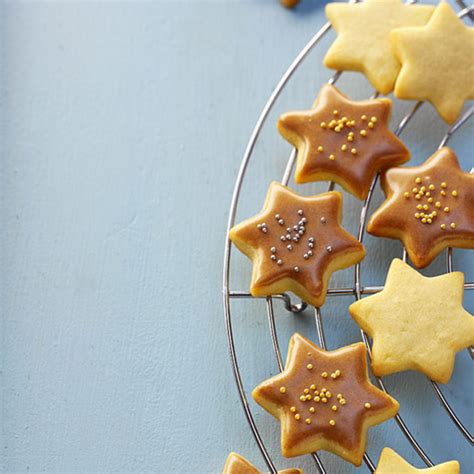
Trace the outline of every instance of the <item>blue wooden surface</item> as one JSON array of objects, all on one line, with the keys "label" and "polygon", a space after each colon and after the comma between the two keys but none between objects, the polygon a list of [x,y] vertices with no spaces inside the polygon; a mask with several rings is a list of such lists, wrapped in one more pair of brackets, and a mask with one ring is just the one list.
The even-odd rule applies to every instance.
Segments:
[{"label": "blue wooden surface", "polygon": [[[260,109],[287,65],[324,20],[323,2],[307,0],[294,12],[285,11],[274,0],[214,1],[137,2],[2,2],[0,7],[1,287],[2,339],[0,352],[2,401],[1,470],[7,472],[99,472],[219,473],[229,451],[234,449],[264,468],[240,408],[227,354],[221,302],[222,256],[228,207],[241,156]],[[259,210],[269,181],[281,177],[290,147],[275,132],[276,115],[291,108],[307,108],[330,73],[320,65],[332,33],[301,68],[279,101],[259,142],[244,185],[238,219]],[[473,460],[466,442],[451,424],[422,375],[410,373],[387,377],[387,385],[402,404],[402,414],[435,462],[458,458],[465,473],[472,472]],[[262,301],[234,303],[237,348],[247,390],[276,371]],[[420,163],[435,149],[446,127],[427,105],[404,136],[413,153],[413,162]],[[465,352],[458,356],[455,375],[444,392],[472,428],[472,363]],[[358,331],[346,314],[350,298],[329,301],[323,312],[331,348],[360,339]],[[371,251],[362,270],[365,283],[382,283],[391,257],[401,254],[399,243],[367,238]],[[372,431],[368,453],[376,460],[382,447],[388,444],[421,468],[419,461],[392,421]],[[287,461],[279,455],[277,423],[252,403],[263,436],[278,466],[297,465],[315,472],[307,458]],[[316,339],[311,313],[293,318],[277,305],[278,328],[284,353],[289,335],[296,330]],[[467,171],[472,165],[472,125],[466,126],[452,143]],[[234,251],[232,266],[232,289],[248,288],[249,263]],[[342,89],[355,97],[365,98],[372,92],[362,77],[349,73],[339,82]],[[361,202],[345,196],[345,225],[355,232]],[[329,454],[321,454],[330,472],[353,472],[352,467]],[[455,265],[474,279],[471,254],[456,252]],[[352,272],[337,273],[333,284],[351,284]],[[394,121],[410,108],[406,103],[396,106]],[[318,192],[324,185],[300,186],[302,192]],[[444,260],[439,259],[428,272],[443,272]],[[474,300],[469,294],[465,306],[472,311]]]}]

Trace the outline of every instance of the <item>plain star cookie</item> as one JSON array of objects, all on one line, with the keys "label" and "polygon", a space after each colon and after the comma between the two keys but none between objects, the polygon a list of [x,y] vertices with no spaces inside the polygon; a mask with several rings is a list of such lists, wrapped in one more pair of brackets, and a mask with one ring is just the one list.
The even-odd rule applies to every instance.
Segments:
[{"label": "plain star cookie", "polygon": [[390,38],[390,33],[395,27],[422,26],[427,22],[435,8],[428,5],[410,5],[404,4],[399,0],[367,0],[361,3],[354,4],[340,3],[331,3],[326,6],[326,15],[337,33],[337,38],[328,51],[324,59],[324,63],[327,67],[338,70],[348,70],[362,72],[374,87],[382,94],[388,94],[393,88],[395,81],[400,69],[400,63],[393,53]]},{"label": "plain star cookie", "polygon": [[454,272],[435,277],[425,277],[399,259],[394,259],[390,267],[384,289],[379,293],[357,301],[349,306],[349,313],[359,326],[373,339],[372,360],[372,372],[379,377],[406,370],[416,370],[424,373],[431,379],[440,383],[447,383],[452,375],[456,352],[474,344],[474,319],[462,306],[464,287],[464,275],[460,272]]},{"label": "plain star cookie", "polygon": [[[247,460],[235,452],[231,452],[228,457],[226,463],[224,467],[223,474],[262,474],[262,471],[259,470]],[[278,474],[303,474],[303,469],[286,469],[278,472]]]},{"label": "plain star cookie", "polygon": [[371,384],[368,376],[366,347],[361,342],[333,351],[324,351],[300,335],[295,333],[290,340],[285,369],[282,373],[263,382],[252,393],[256,402],[281,421],[281,448],[284,456],[291,457],[310,453],[321,449],[329,451],[359,467],[366,445],[368,429],[394,416],[398,411],[399,405],[397,401]]},{"label": "plain star cookie", "polygon": [[441,2],[426,25],[421,27],[399,28],[392,32],[391,36],[394,52],[402,64],[401,70],[396,82],[394,92],[396,97],[402,99],[429,100],[447,123],[453,123],[461,113],[464,103],[468,99],[474,99],[474,63],[471,59],[474,49],[474,29],[466,26],[446,2]]},{"label": "plain star cookie", "polygon": [[474,175],[463,172],[453,151],[448,146],[439,150],[420,166],[390,169],[382,177],[382,186],[387,198],[371,217],[367,227],[368,232],[376,236],[398,239],[402,241],[412,262],[419,268],[425,267],[446,247],[474,248]]},{"label": "plain star cookie", "polygon": [[388,128],[391,110],[391,101],[387,99],[352,101],[331,85],[324,85],[321,90],[312,110],[282,114],[278,122],[278,128],[282,136],[298,149],[295,182],[300,183],[323,180],[330,180],[336,182],[360,199],[364,199],[367,195],[372,181],[378,171],[385,168],[402,164],[409,159],[409,152],[405,146]]},{"label": "plain star cookie", "polygon": [[253,270],[250,291],[253,296],[268,296],[291,291],[308,303],[320,307],[325,301],[329,277],[334,271],[348,267],[362,260],[365,254],[364,246],[340,226],[342,214],[342,197],[340,193],[331,192],[311,197],[302,197],[280,184],[273,181],[269,188],[263,210],[255,216],[237,225],[231,229],[229,237],[239,249],[253,261]]},{"label": "plain star cookie", "polygon": [[455,461],[451,461],[428,468],[422,469],[418,469],[414,467],[407,462],[393,450],[386,447],[382,451],[377,467],[374,474],[452,474],[459,474],[460,470],[459,462]]}]

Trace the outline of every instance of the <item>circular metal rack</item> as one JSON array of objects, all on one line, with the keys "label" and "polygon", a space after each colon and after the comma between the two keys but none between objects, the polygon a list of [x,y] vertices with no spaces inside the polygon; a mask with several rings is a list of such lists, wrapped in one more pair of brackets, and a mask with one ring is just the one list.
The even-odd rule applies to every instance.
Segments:
[{"label": "circular metal rack", "polygon": [[[263,441],[256,424],[245,392],[237,358],[232,324],[231,299],[254,298],[247,292],[231,290],[229,283],[231,260],[231,243],[228,237],[229,230],[233,227],[243,181],[256,144],[266,120],[276,101],[298,67],[310,52],[331,29],[331,25],[328,21],[312,38],[300,52],[284,74],[271,94],[258,119],[245,151],[238,174],[231,202],[227,227],[223,272],[223,289],[224,311],[229,351],[234,375],[244,412],[258,447],[268,467],[273,474],[277,474],[277,469]],[[308,306],[303,302],[294,304],[288,294],[282,294],[265,298],[269,329],[277,365],[281,372],[284,368],[278,341],[273,304],[274,299],[282,300],[287,310],[296,313],[303,311]],[[363,295],[374,294],[382,290],[384,286],[361,286],[361,265],[356,263],[354,271],[354,283],[352,287],[328,288],[328,295],[337,296],[353,296],[357,301]],[[471,432],[467,429],[451,407],[437,383],[430,380],[433,390],[452,421],[470,445],[474,445],[474,438]],[[398,414],[395,418],[399,428],[423,462],[429,467],[433,466],[433,462],[409,429],[402,417]],[[362,206],[357,237],[359,241],[363,241],[368,210],[378,178],[377,175],[372,183],[367,197]],[[474,114],[474,107],[470,107],[447,131],[440,143],[439,148],[445,146],[458,129]],[[315,322],[319,345],[324,349],[327,349],[322,317],[321,308],[314,308]],[[419,101],[400,122],[394,133],[399,137],[423,104]],[[281,181],[282,185],[287,185],[291,176],[296,159],[296,148],[292,149]],[[463,0],[455,0],[461,9],[457,14],[460,18],[468,17],[474,22],[474,6],[466,6]],[[325,474],[326,469],[317,453],[311,453],[318,473]],[[375,464],[366,452],[363,459],[370,472],[375,472]],[[446,261],[447,272],[452,272],[452,249],[448,249]],[[366,346],[369,356],[371,355],[371,344],[366,334],[361,330],[361,337]],[[338,71],[329,79],[328,84],[335,84],[343,73]],[[376,377],[377,384],[381,390],[388,393],[382,378]],[[474,282],[469,282],[464,285],[465,290],[474,290]],[[474,360],[474,347],[469,347],[468,352]],[[403,249],[403,261],[407,259],[406,249]],[[332,181],[328,186],[329,191],[335,187]],[[373,93],[372,98],[378,97],[378,93]],[[353,0],[348,3],[358,3],[358,0]]]}]

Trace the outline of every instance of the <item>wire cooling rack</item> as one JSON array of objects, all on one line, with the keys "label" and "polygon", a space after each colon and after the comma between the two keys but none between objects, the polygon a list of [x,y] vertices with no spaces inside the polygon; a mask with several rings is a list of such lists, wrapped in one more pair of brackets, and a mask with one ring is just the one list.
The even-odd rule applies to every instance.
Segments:
[{"label": "wire cooling rack", "polygon": [[[241,163],[232,197],[228,220],[223,271],[223,288],[224,310],[229,351],[234,375],[244,412],[256,442],[265,462],[272,473],[277,474],[277,469],[263,441],[256,424],[245,391],[237,357],[232,323],[231,300],[254,298],[249,292],[230,289],[231,245],[228,235],[235,222],[236,213],[243,181],[256,144],[266,120],[276,101],[296,70],[310,52],[331,29],[331,24],[327,21],[300,52],[284,74],[271,94],[258,119],[247,146]],[[277,364],[280,371],[284,369],[277,333],[273,304],[273,300],[282,300],[287,310],[297,314],[308,307],[304,302],[294,303],[288,294],[263,297],[266,301],[266,309],[270,334]],[[335,287],[327,289],[328,296],[352,296],[358,301],[362,295],[374,294],[383,290],[383,286],[361,286],[361,265],[356,263],[354,271],[353,287]],[[430,380],[434,392],[454,424],[470,445],[474,445],[474,437],[456,414],[436,382]],[[433,466],[433,462],[412,433],[399,413],[395,418],[399,428],[423,462],[429,467]],[[357,237],[359,241],[363,241],[368,210],[378,179],[378,174],[371,184],[368,195],[362,206]],[[456,123],[449,128],[441,141],[438,148],[445,146],[462,125],[474,114],[474,107],[470,107]],[[323,349],[327,349],[321,309],[315,306],[314,311],[316,328],[319,344]],[[394,133],[400,136],[419,109],[423,106],[423,102],[418,102],[400,122]],[[296,158],[296,151],[294,147],[289,158],[281,181],[282,185],[287,185],[291,176]],[[460,18],[467,17],[474,22],[474,6],[467,6],[463,0],[455,0],[460,8],[457,14]],[[311,453],[312,457],[319,473],[326,474],[326,469],[317,453]],[[446,269],[448,273],[453,270],[452,257],[452,249],[447,249]],[[366,452],[363,459],[370,472],[375,472],[375,464]],[[361,330],[361,337],[366,346],[369,356],[371,356],[371,344],[366,334]],[[338,71],[329,79],[328,84],[334,85],[343,73]],[[381,378],[375,377],[378,385],[383,392],[388,392]],[[474,282],[467,282],[464,286],[465,290],[474,290]],[[469,347],[468,352],[474,360],[474,347]],[[327,190],[333,190],[335,183],[330,182]],[[403,249],[403,261],[407,260],[406,249]],[[371,98],[376,98],[379,93],[374,93]],[[358,0],[353,0],[348,3],[358,3]],[[406,3],[416,3],[414,0]]]}]

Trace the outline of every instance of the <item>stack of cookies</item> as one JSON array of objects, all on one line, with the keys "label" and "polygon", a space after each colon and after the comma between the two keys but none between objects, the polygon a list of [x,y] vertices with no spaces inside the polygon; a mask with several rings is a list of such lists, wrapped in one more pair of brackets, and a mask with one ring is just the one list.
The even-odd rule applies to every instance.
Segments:
[{"label": "stack of cookies", "polygon": [[[456,353],[474,344],[474,319],[463,307],[464,275],[459,271],[433,277],[424,276],[417,270],[426,267],[447,247],[474,249],[474,176],[462,170],[453,149],[442,147],[419,166],[402,166],[411,159],[407,146],[389,130],[392,101],[386,98],[353,101],[332,85],[324,85],[311,109],[285,113],[278,119],[278,131],[297,151],[295,182],[333,181],[358,199],[366,200],[378,174],[386,199],[369,219],[367,230],[373,236],[401,240],[411,264],[399,259],[392,260],[383,290],[349,305],[350,316],[373,341],[370,369],[375,376],[383,376],[406,370],[417,370],[438,383],[447,383],[452,375]],[[328,4],[325,12],[338,35],[323,61],[328,68],[362,72],[381,95],[393,92],[396,98],[430,102],[449,125],[457,120],[467,99],[474,99],[474,61],[465,61],[474,52],[474,30],[463,23],[449,5],[443,2],[436,6],[403,4],[398,0],[368,0],[355,4]],[[327,352],[297,333],[290,338],[285,371],[259,384],[252,393],[255,401],[281,422],[281,449],[284,456],[291,457],[326,449],[358,467],[361,463],[366,446],[368,428],[397,415],[399,402],[370,383],[365,344],[358,343]],[[332,273],[359,263],[367,253],[362,243],[341,226],[343,199],[341,193],[332,191],[306,198],[276,182],[272,182],[261,212],[231,228],[229,238],[253,263],[250,293],[259,297],[291,292],[315,308],[324,305]],[[391,449],[384,448],[376,472],[380,474],[418,472]],[[261,472],[240,456],[232,452],[223,471],[229,474]],[[432,468],[433,473],[459,473],[459,462],[451,461]],[[299,474],[298,468],[281,472]]]}]

